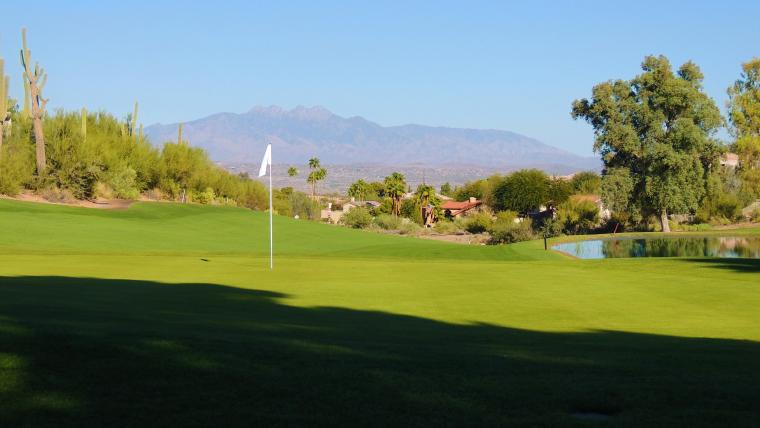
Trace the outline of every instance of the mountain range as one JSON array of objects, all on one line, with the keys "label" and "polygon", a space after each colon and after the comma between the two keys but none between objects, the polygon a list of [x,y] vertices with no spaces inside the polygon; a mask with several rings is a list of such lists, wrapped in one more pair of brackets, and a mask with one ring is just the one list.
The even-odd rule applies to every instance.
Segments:
[{"label": "mountain range", "polygon": [[[303,164],[311,157],[318,157],[323,164],[340,165],[370,164],[377,165],[421,164],[434,166],[447,165],[473,165],[485,167],[511,169],[526,167],[538,167],[557,174],[586,169],[599,169],[599,162],[597,158],[579,156],[529,137],[508,131],[425,126],[421,125],[383,126],[358,116],[346,118],[337,115],[322,107],[297,107],[289,111],[276,106],[256,107],[245,113],[219,113],[183,124],[183,139],[206,150],[212,159],[223,164],[255,163],[260,160],[267,143],[272,143],[275,162]],[[155,143],[176,140],[178,124],[156,124],[146,127],[146,135]]]}]

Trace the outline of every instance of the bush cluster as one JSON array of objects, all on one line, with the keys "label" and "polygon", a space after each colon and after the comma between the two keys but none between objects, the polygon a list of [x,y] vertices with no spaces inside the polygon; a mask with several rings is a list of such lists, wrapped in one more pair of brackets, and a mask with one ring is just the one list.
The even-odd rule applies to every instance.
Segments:
[{"label": "bush cluster", "polygon": [[151,144],[146,138],[130,130],[128,124],[106,113],[90,114],[86,116],[86,131],[82,124],[81,113],[58,111],[44,118],[43,126],[46,143],[47,170],[40,174],[36,173],[33,138],[30,131],[33,123],[19,112],[13,111],[11,132],[6,136],[0,155],[0,193],[14,195],[26,188],[42,192],[55,188],[69,193],[78,200],[99,197],[134,199],[147,192],[165,199],[180,201],[233,204],[254,209],[264,209],[267,205],[267,192],[263,185],[244,176],[234,175],[215,165],[203,150],[184,143],[165,143],[160,149]]},{"label": "bush cluster", "polygon": [[373,224],[373,217],[367,208],[361,207],[357,207],[352,209],[343,215],[341,219],[341,223],[349,227],[359,229],[363,229],[368,227]]}]

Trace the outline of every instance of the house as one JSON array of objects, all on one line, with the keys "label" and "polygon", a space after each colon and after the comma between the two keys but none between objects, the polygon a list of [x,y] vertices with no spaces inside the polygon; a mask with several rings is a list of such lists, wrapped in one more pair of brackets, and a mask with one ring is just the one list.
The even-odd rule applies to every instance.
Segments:
[{"label": "house", "polygon": [[720,164],[727,167],[731,168],[735,168],[738,166],[739,162],[739,157],[737,154],[733,153],[726,153],[720,157]]},{"label": "house", "polygon": [[452,219],[462,216],[466,216],[472,213],[481,211],[482,207],[482,202],[472,196],[469,200],[460,202],[451,200],[443,202],[441,209],[443,212],[445,217]]},{"label": "house", "polygon": [[370,209],[377,208],[382,205],[376,201],[357,201],[352,197],[350,201],[343,204],[341,210],[332,210],[332,203],[328,203],[327,209],[321,210],[320,218],[325,221],[332,223],[338,223],[344,214],[357,207],[366,207]]}]

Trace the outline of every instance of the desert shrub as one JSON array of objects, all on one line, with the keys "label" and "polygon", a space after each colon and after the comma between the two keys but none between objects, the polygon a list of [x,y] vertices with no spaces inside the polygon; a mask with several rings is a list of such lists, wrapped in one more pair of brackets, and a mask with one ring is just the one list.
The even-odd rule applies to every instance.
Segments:
[{"label": "desert shrub", "polygon": [[414,222],[409,220],[404,220],[399,229],[399,233],[403,235],[415,235],[421,233],[423,229],[420,225]]},{"label": "desert shrub", "polygon": [[480,212],[469,216],[458,219],[455,222],[456,225],[470,233],[476,234],[485,232],[491,227],[492,223],[491,214],[487,212]]},{"label": "desert shrub", "polygon": [[720,191],[716,191],[711,197],[706,199],[696,212],[695,221],[699,223],[728,224],[740,219],[742,215],[741,210],[743,204],[740,198],[736,194],[728,193]]},{"label": "desert shrub", "polygon": [[599,214],[597,205],[591,201],[574,199],[570,199],[559,206],[557,214],[557,220],[561,225],[563,231],[568,234],[576,234],[587,233],[595,228],[599,223]]},{"label": "desert shrub", "polygon": [[2,157],[0,160],[0,194],[4,194],[14,196],[20,192],[26,183],[32,180],[33,172],[32,162],[27,161],[28,156],[21,153],[10,153],[3,147]]},{"label": "desert shrub", "polygon": [[741,204],[738,198],[735,195],[725,194],[719,197],[716,203],[716,214],[727,219],[731,220],[735,220],[741,217]]},{"label": "desert shrub", "polygon": [[518,223],[514,223],[514,219],[506,218],[497,219],[490,228],[489,232],[491,236],[490,244],[497,244],[512,243],[534,239],[535,235],[533,231],[531,220],[527,218]]},{"label": "desert shrub", "polygon": [[418,200],[414,199],[406,199],[401,202],[400,211],[400,215],[405,218],[407,218],[421,225],[423,222],[421,211],[421,206]]},{"label": "desert shrub", "polygon": [[93,194],[94,198],[110,199],[114,198],[114,192],[112,188],[107,184],[99,181],[95,184]]},{"label": "desert shrub", "polygon": [[164,199],[165,197],[162,191],[157,187],[155,187],[145,192],[144,195],[147,199],[154,200],[156,201]]},{"label": "desert shrub", "polygon": [[376,213],[380,214],[382,213],[389,214],[393,214],[392,210],[393,208],[393,203],[392,199],[388,197],[385,197],[381,199],[381,205],[375,209]]},{"label": "desert shrub", "polygon": [[75,202],[77,198],[73,194],[70,189],[62,189],[55,187],[47,187],[39,192],[42,198],[49,202],[58,203],[71,203]]},{"label": "desert shrub", "polygon": [[306,194],[302,192],[294,192],[287,196],[287,200],[290,208],[290,216],[298,216],[302,219],[319,220],[321,209],[319,202],[313,200]]},{"label": "desert shrub", "polygon": [[123,166],[113,169],[105,174],[105,182],[112,190],[112,192],[115,197],[127,199],[138,199],[140,192],[136,181],[137,175],[135,170],[128,166]]},{"label": "desert shrub", "polygon": [[556,219],[549,218],[544,220],[539,229],[538,232],[542,236],[544,236],[548,238],[560,236],[564,230],[564,226],[562,222]]},{"label": "desert shrub", "polygon": [[446,220],[441,220],[434,225],[434,231],[440,234],[453,234],[457,233],[461,231],[454,222]]},{"label": "desert shrub", "polygon": [[760,222],[760,208],[756,209],[750,214],[750,220],[753,222]]},{"label": "desert shrub", "polygon": [[213,189],[211,187],[207,187],[204,191],[200,192],[194,192],[193,196],[193,200],[198,203],[203,204],[210,204],[214,201],[216,196]]},{"label": "desert shrub", "polygon": [[387,230],[396,230],[400,229],[402,222],[399,217],[388,214],[382,214],[378,215],[374,220],[375,224],[382,229]]},{"label": "desert shrub", "polygon": [[675,231],[692,232],[699,232],[711,230],[712,226],[708,224],[701,223],[695,224],[682,223],[672,222],[672,220],[670,224],[671,226],[671,230]]},{"label": "desert shrub", "polygon": [[343,215],[340,221],[343,224],[349,227],[358,229],[362,229],[366,228],[372,224],[373,218],[368,209],[363,207],[358,207],[352,209]]}]

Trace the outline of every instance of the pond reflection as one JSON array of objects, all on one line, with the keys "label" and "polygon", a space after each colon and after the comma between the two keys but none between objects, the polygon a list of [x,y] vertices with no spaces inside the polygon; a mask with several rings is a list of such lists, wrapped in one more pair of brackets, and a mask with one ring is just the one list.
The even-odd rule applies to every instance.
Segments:
[{"label": "pond reflection", "polygon": [[760,259],[760,236],[746,237],[727,237],[712,236],[708,237],[647,238],[623,238],[601,239],[558,244],[551,248],[578,258],[587,259],[620,258],[637,257],[707,257],[730,258],[749,258]]}]

